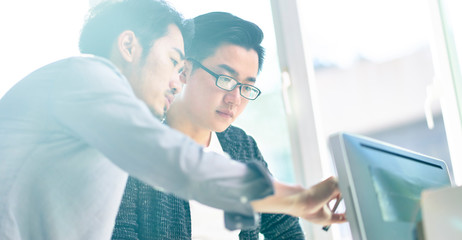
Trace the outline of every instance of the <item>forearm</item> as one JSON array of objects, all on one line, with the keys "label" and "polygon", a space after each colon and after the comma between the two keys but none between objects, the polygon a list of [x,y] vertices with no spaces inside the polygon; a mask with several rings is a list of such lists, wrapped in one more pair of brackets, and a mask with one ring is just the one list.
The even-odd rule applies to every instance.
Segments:
[{"label": "forearm", "polygon": [[274,194],[265,198],[257,200],[250,202],[255,211],[259,212],[270,213],[279,213],[288,214],[293,212],[295,205],[297,201],[298,194],[304,190],[301,186],[290,185],[284,184],[274,179],[273,182]]}]

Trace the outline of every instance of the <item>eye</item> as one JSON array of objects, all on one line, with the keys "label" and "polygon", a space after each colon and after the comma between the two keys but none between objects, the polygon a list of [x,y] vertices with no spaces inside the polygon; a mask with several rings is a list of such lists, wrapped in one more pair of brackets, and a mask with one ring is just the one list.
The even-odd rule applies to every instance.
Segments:
[{"label": "eye", "polygon": [[175,68],[177,66],[179,62],[176,60],[172,58],[171,59],[171,60]]},{"label": "eye", "polygon": [[222,81],[226,83],[234,82],[232,81],[234,80],[226,76],[222,75],[221,78]]},{"label": "eye", "polygon": [[254,90],[251,86],[245,85],[243,86],[242,87],[242,91],[249,93],[253,92]]}]

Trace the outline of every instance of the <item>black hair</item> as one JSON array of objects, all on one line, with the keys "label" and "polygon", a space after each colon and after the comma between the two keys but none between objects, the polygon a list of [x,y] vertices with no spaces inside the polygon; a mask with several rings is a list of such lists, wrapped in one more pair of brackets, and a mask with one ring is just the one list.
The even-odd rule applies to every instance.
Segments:
[{"label": "black hair", "polygon": [[[79,48],[81,53],[86,53],[108,58],[112,47],[117,38],[123,31],[130,30],[134,32],[140,42],[143,49],[150,49],[155,40],[165,35],[170,24],[175,24],[180,30],[183,36],[185,43],[189,42],[192,35],[192,24],[185,20],[179,12],[162,0],[108,0],[101,3],[90,10],[81,32],[79,43]],[[149,51],[143,51],[145,57]]]},{"label": "black hair", "polygon": [[191,43],[186,46],[186,56],[201,61],[214,54],[217,48],[226,43],[230,43],[249,49],[254,49],[258,55],[259,64],[258,70],[260,71],[263,64],[265,51],[261,44],[264,35],[261,29],[254,23],[247,21],[229,13],[223,12],[211,12],[206,14],[201,15],[194,18],[194,36]]}]

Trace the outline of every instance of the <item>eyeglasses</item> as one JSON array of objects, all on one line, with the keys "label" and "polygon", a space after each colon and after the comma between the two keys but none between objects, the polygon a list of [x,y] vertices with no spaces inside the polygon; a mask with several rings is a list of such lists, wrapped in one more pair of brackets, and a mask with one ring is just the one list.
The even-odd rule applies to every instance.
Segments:
[{"label": "eyeglasses", "polygon": [[234,90],[239,85],[240,95],[243,97],[250,100],[254,100],[259,96],[261,92],[257,87],[247,84],[243,84],[234,79],[234,78],[224,75],[217,74],[212,71],[204,66],[198,61],[194,59],[190,58],[187,59],[191,61],[216,78],[216,83],[215,81],[216,86],[223,90],[230,91]]}]

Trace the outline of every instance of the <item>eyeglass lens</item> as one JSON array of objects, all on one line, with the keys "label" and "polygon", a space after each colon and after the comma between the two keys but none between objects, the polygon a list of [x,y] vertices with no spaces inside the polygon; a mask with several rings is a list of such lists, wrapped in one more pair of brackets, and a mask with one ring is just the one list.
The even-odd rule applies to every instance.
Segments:
[{"label": "eyeglass lens", "polygon": [[242,84],[238,83],[235,79],[225,76],[220,76],[217,80],[216,85],[217,83],[217,86],[225,90],[231,91],[232,90],[238,85],[240,85],[240,93],[243,97],[254,100],[259,94],[259,90],[256,88],[250,85]]}]

